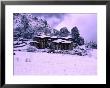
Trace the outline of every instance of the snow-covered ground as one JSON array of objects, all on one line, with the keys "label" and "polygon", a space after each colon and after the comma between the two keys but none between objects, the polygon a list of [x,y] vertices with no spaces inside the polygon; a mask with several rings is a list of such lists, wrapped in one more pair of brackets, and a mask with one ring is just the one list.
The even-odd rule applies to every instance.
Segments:
[{"label": "snow-covered ground", "polygon": [[95,49],[91,51],[90,50],[90,54],[85,56],[72,55],[68,54],[61,54],[41,52],[34,52],[18,51],[13,51],[15,52],[14,59],[14,75],[96,75],[97,73],[97,50]]}]

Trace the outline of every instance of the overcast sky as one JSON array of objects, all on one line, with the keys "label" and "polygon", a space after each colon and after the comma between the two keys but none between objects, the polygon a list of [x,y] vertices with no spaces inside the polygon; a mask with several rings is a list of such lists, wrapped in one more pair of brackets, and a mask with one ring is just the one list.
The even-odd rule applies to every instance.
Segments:
[{"label": "overcast sky", "polygon": [[38,13],[40,14],[36,13],[32,15],[37,16],[38,16],[42,18],[47,20],[51,27],[56,28],[58,30],[59,30],[63,27],[67,27],[69,31],[75,26],[77,26],[79,30],[82,37],[85,37],[83,38],[87,41],[93,41],[91,40],[96,41],[97,41],[97,14],[93,13],[83,14],[78,14],[74,13],[76,14],[73,13],[69,14],[68,12],[67,14],[61,13]]}]

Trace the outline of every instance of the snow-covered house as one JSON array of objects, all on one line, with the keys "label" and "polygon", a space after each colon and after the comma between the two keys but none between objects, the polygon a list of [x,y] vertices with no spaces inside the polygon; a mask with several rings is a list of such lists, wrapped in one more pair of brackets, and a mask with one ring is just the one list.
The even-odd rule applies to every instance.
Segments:
[{"label": "snow-covered house", "polygon": [[52,45],[55,51],[56,50],[72,50],[73,48],[73,42],[69,40],[59,39],[52,41]]},{"label": "snow-covered house", "polygon": [[32,40],[37,42],[32,45],[34,45],[38,48],[40,49],[51,48],[49,49],[60,50],[72,50],[73,48],[73,42],[71,41],[71,37],[65,37],[59,38],[56,36],[50,36],[52,37],[44,35],[39,35],[41,36],[36,36],[33,38],[34,39]]},{"label": "snow-covered house", "polygon": [[35,36],[33,39],[33,41],[37,41],[36,45],[34,45],[38,48],[43,49],[48,47],[48,44],[50,40],[49,41],[50,37],[51,36],[41,35],[39,36]]}]

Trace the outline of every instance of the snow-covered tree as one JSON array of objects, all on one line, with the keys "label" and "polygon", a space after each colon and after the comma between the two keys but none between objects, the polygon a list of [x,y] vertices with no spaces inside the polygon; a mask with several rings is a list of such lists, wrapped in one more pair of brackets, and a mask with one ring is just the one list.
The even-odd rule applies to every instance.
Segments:
[{"label": "snow-covered tree", "polygon": [[67,37],[68,36],[70,32],[68,31],[67,27],[64,27],[60,29],[60,36],[63,37]]},{"label": "snow-covered tree", "polygon": [[80,34],[79,35],[79,31],[77,27],[76,26],[72,28],[71,31],[72,38],[74,39],[78,38]]},{"label": "snow-covered tree", "polygon": [[25,16],[27,15],[23,15],[21,19],[21,24],[23,24],[23,30],[26,30],[29,26],[29,21],[27,17]]},{"label": "snow-covered tree", "polygon": [[80,36],[78,38],[78,45],[84,45],[84,38]]},{"label": "snow-covered tree", "polygon": [[15,13],[14,16],[14,24],[13,22],[14,26],[14,37],[21,38],[19,37],[28,38],[26,36],[30,35],[29,32],[29,21],[27,17],[26,18],[26,14],[19,14]]},{"label": "snow-covered tree", "polygon": [[51,35],[54,36],[59,36],[60,35],[60,31],[56,30],[58,29],[53,29]]},{"label": "snow-covered tree", "polygon": [[85,43],[86,48],[87,48],[97,49],[97,43],[93,41],[89,41],[91,42]]},{"label": "snow-covered tree", "polygon": [[80,34],[78,28],[76,26],[71,29],[71,34],[73,42],[77,45],[75,46],[80,45],[84,45],[84,38],[80,36]]},{"label": "snow-covered tree", "polygon": [[51,33],[51,31],[47,28],[46,27],[44,31],[45,35],[50,35]]}]

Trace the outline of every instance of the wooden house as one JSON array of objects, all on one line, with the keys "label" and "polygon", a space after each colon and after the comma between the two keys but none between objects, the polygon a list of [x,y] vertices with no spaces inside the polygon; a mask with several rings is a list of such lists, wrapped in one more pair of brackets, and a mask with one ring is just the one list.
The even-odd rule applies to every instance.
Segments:
[{"label": "wooden house", "polygon": [[72,38],[71,37],[67,37],[57,38],[57,36],[52,36],[52,37],[44,35],[40,36],[35,36],[33,39],[33,41],[37,41],[32,44],[33,45],[37,47],[37,48],[42,49],[48,48],[56,50],[72,50],[73,48],[73,42],[71,40]]},{"label": "wooden house", "polygon": [[73,49],[73,45],[72,41],[68,40],[58,39],[53,41],[52,42],[52,48],[55,50],[72,50]]},{"label": "wooden house", "polygon": [[50,36],[47,36],[43,35],[41,36],[37,36],[33,38],[33,41],[37,41],[36,47],[40,48],[38,49],[43,49],[48,47],[49,45],[48,44],[51,40],[50,41]]}]

